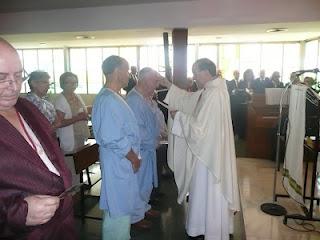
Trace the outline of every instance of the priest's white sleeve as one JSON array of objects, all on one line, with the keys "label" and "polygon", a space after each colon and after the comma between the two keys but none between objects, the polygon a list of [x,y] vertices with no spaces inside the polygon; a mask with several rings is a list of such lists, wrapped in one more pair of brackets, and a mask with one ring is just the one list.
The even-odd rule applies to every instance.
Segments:
[{"label": "priest's white sleeve", "polygon": [[[179,88],[172,84],[169,90],[164,101],[164,102],[168,104],[168,111],[174,110],[178,110],[188,114],[193,114],[196,104],[201,93],[201,91],[191,93],[186,91]],[[182,159],[183,157],[181,152],[178,152],[182,149],[186,149],[187,145],[184,139],[173,135],[172,130],[173,120],[169,113],[168,120],[168,144],[167,159],[168,165],[172,171],[175,171],[176,167],[173,166],[177,165],[175,159]],[[178,149],[180,150],[173,150]]]},{"label": "priest's white sleeve", "polygon": [[180,113],[181,112],[176,112],[175,118],[173,122],[172,130],[172,134],[177,135],[175,136],[183,137],[183,134],[180,122],[176,119],[179,119]]},{"label": "priest's white sleeve", "polygon": [[177,110],[188,114],[192,114],[195,108],[197,102],[202,91],[192,92],[188,92],[175,86],[176,85],[172,85],[165,98],[164,102],[168,104],[169,106],[169,110]]}]

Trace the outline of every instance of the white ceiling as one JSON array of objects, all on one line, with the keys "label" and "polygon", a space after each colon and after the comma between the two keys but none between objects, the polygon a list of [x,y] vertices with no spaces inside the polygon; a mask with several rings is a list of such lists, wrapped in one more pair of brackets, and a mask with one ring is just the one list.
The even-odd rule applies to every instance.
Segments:
[{"label": "white ceiling", "polygon": [[[171,32],[173,28],[186,27],[189,31],[189,43],[217,43],[302,41],[320,37],[320,0],[304,0],[179,0],[40,0],[1,0],[0,11],[0,34],[18,48],[61,47],[100,46],[140,45],[163,44],[162,32]],[[271,33],[265,33],[268,28],[288,28],[287,32]],[[76,40],[76,35],[87,35],[88,39]],[[30,11],[24,12],[15,12],[23,9]]]},{"label": "white ceiling", "polygon": [[39,0],[1,0],[0,9],[0,13],[19,12],[31,11],[48,10],[57,9],[78,8],[93,7],[106,6],[129,5],[149,3],[164,2],[171,2],[188,1],[192,0]]},{"label": "white ceiling", "polygon": [[[167,32],[171,33],[171,29],[159,28],[151,29],[139,29],[104,31],[76,32],[25,34],[2,35],[5,38],[19,48],[37,48],[62,47],[104,46],[139,45],[145,45],[162,44],[163,40],[162,36],[163,32]],[[247,25],[206,27],[189,28],[189,34],[188,43],[228,43],[251,42],[267,42],[300,41],[307,40],[320,37],[320,22],[306,22],[304,23],[258,24]],[[267,33],[266,29],[275,28],[288,28],[288,31],[275,33]],[[85,35],[90,38],[79,40],[75,37],[79,35]]]}]

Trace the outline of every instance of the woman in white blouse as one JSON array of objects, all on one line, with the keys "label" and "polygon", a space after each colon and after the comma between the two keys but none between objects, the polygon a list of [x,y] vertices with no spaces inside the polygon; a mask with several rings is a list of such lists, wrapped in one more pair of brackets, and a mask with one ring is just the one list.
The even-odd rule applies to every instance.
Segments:
[{"label": "woman in white blouse", "polygon": [[[60,146],[64,153],[71,153],[75,151],[80,147],[84,145],[89,136],[88,119],[88,113],[84,103],[81,97],[74,92],[78,85],[78,76],[70,72],[64,72],[60,77],[60,87],[64,90],[57,97],[54,102],[54,105],[58,116],[61,121],[60,128],[57,129],[57,135],[60,142]],[[73,179],[73,184],[79,183],[79,176],[75,174],[74,162],[72,157],[66,157],[66,162],[70,169],[72,173]]]},{"label": "woman in white blouse", "polygon": [[74,92],[78,85],[78,79],[76,75],[70,72],[64,72],[60,77],[60,86],[63,90],[61,94],[59,94],[55,100],[54,105],[56,109],[58,115],[61,120],[61,125],[57,132],[62,150],[66,153],[72,152],[78,148],[82,146],[89,136],[89,130],[87,125],[88,115],[87,110],[83,101],[81,97]]}]

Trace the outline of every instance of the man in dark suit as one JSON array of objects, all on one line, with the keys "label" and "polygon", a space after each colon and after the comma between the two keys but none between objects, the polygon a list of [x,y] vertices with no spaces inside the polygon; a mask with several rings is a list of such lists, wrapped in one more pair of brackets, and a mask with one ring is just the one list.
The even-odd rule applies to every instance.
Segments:
[{"label": "man in dark suit", "polygon": [[133,88],[134,88],[138,81],[137,68],[136,66],[131,66],[131,71],[129,75],[129,79],[128,84],[124,89],[126,92],[127,95],[132,89]]},{"label": "man in dark suit", "polygon": [[264,93],[265,91],[265,86],[267,81],[268,83],[269,79],[270,78],[265,77],[265,70],[261,69],[263,70],[260,71],[259,78],[256,78],[253,82],[252,80],[251,87],[254,93]]},{"label": "man in dark suit", "polygon": [[239,136],[238,137],[242,139],[245,139],[246,125],[247,107],[247,103],[250,99],[250,95],[247,90],[252,82],[254,78],[254,75],[252,70],[251,69],[247,69],[243,74],[243,79],[239,81],[237,87],[233,92],[230,99],[231,105],[232,117],[234,129],[234,134]]},{"label": "man in dark suit", "polygon": [[260,71],[259,78],[255,79],[260,81],[263,82],[267,80],[269,80],[269,78],[265,76],[265,70],[263,69]]},{"label": "man in dark suit", "polygon": [[240,75],[238,70],[234,70],[233,74],[234,78],[230,81],[227,81],[227,86],[229,94],[229,95],[233,94],[231,93],[238,88],[239,78]]}]

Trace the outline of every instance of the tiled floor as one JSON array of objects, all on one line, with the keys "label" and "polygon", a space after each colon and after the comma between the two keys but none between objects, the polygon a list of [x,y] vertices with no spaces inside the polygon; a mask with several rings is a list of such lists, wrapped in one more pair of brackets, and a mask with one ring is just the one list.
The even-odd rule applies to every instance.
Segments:
[{"label": "tiled floor", "polygon": [[[260,210],[260,204],[268,202],[272,202],[272,197],[274,166],[274,162],[265,159],[239,158],[237,160],[239,183],[242,207],[242,213],[237,215],[235,222],[236,227],[236,231],[234,235],[234,240],[320,240],[320,222],[309,222],[315,227],[316,231],[310,232],[301,232],[292,230],[283,224],[283,217],[276,217],[267,215]],[[151,230],[145,231],[132,230],[132,240],[183,240],[187,239],[183,225],[184,221],[184,205],[177,205],[176,198],[177,194],[175,184],[172,178],[162,179],[161,192],[166,193],[155,208],[161,211],[161,218],[152,220],[153,226]],[[77,224],[79,231],[80,239],[96,240],[101,238],[101,222],[96,220],[87,220],[83,225],[77,218]],[[289,213],[298,213],[302,214],[302,210],[293,200],[286,198],[279,198],[278,202],[287,209]],[[96,199],[88,199],[85,204],[89,210],[88,215],[101,216]],[[305,231],[301,226],[289,218],[287,226]],[[280,175],[278,175],[277,193],[285,193],[282,188]],[[92,189],[91,193],[95,195],[99,195],[99,183]],[[319,207],[317,207],[314,212],[316,216],[320,217]],[[93,181],[96,177],[100,174],[93,174]],[[305,225],[309,228],[313,226]]]},{"label": "tiled floor", "polygon": [[[247,240],[313,240],[320,239],[320,222],[308,222],[314,226],[316,231],[310,232],[301,232],[292,230],[283,224],[283,217],[278,217],[267,215],[260,210],[260,204],[268,202],[272,202],[274,168],[274,162],[263,159],[238,158],[237,160],[240,190]],[[288,213],[292,214],[296,213],[303,214],[301,208],[293,200],[286,198],[279,198],[277,202],[287,209]],[[307,231],[290,218],[287,225],[293,228],[299,229],[302,231]],[[277,193],[286,194],[282,187],[280,175],[278,175],[277,182]],[[317,207],[314,212],[317,217],[320,217],[319,211],[319,207]],[[309,224],[305,227],[311,227]]]},{"label": "tiled floor", "polygon": [[[185,232],[184,226],[185,218],[184,211],[185,205],[179,205],[176,200],[177,196],[176,187],[172,176],[162,178],[160,190],[165,195],[160,198],[159,203],[153,207],[161,212],[161,216],[156,219],[151,219],[153,225],[150,230],[140,231],[133,228],[131,232],[132,240],[187,240],[188,238]],[[83,225],[78,217],[77,219],[77,227],[79,234],[79,238],[83,240],[96,240],[101,239],[101,221],[87,219]],[[241,240],[245,239],[244,226],[242,213],[238,213],[235,218],[235,227],[234,240]],[[98,217],[102,215],[97,203],[97,199],[90,199],[86,199],[86,209],[88,210],[87,215]],[[91,189],[91,194],[98,195],[100,187],[100,182]],[[97,172],[92,177],[93,183],[99,175]],[[75,212],[79,212],[79,207],[78,205]],[[91,171],[96,172],[96,170],[91,169]]]}]

